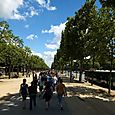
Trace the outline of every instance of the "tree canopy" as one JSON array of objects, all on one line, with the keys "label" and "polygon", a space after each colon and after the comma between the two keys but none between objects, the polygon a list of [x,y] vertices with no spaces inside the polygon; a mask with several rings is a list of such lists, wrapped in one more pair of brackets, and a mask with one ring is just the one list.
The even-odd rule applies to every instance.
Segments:
[{"label": "tree canopy", "polygon": [[[77,11],[76,11],[74,16],[70,17],[67,18],[67,21],[65,29],[62,33],[62,37],[59,49],[58,50],[56,55],[55,56],[54,61],[52,67],[55,68],[58,66],[57,62],[60,63],[62,63],[62,58],[64,61],[65,66],[68,64],[70,64],[70,61],[76,60],[77,64],[78,62],[79,68],[77,68],[81,71],[85,69],[90,69],[91,67],[99,69],[109,69],[110,66],[104,66],[109,64],[110,65],[112,59],[114,66],[115,60],[114,61],[115,41],[115,17],[114,0],[100,0],[100,2],[102,5],[103,6],[99,9],[97,8],[95,4],[96,0],[86,0],[85,4]],[[88,60],[87,57],[90,57]],[[112,67],[115,68],[115,66]],[[61,62],[60,60],[61,57]]]},{"label": "tree canopy", "polygon": [[12,68],[19,69],[23,68],[23,69],[25,68],[27,70],[35,70],[48,69],[48,67],[45,63],[43,59],[42,59],[38,56],[33,55],[30,48],[26,46],[24,46],[24,43],[22,39],[20,39],[20,37],[13,34],[13,31],[9,29],[9,26],[7,22],[5,21],[1,21],[0,24],[0,66],[5,66],[7,69],[7,71],[11,71]]}]

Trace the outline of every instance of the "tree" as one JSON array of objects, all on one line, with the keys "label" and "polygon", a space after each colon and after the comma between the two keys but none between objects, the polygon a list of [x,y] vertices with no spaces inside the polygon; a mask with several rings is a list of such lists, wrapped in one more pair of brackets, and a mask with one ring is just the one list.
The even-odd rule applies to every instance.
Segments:
[{"label": "tree", "polygon": [[[19,74],[19,68],[21,72],[21,68],[23,68],[23,72],[24,74],[24,70],[25,68],[27,73],[30,69],[34,70],[32,69],[48,69],[48,67],[45,63],[43,59],[39,58],[39,56],[33,56],[29,47],[25,46],[24,45],[23,41],[19,36],[15,36],[13,33],[13,31],[9,29],[9,26],[7,22],[5,21],[1,21],[0,24],[0,66],[5,66],[6,74],[8,73],[9,77],[10,80],[11,74],[12,71],[13,73],[14,69],[17,69],[17,74]],[[32,59],[34,60],[31,60]]]},{"label": "tree", "polygon": [[105,6],[110,7],[115,7],[115,0],[99,0],[102,5],[102,7],[107,7]]}]

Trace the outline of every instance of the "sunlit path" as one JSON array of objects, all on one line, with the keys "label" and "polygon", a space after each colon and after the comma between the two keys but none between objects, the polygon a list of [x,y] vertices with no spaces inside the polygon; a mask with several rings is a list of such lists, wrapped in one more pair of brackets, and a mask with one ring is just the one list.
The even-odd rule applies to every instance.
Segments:
[{"label": "sunlit path", "polygon": [[[0,115],[69,115],[115,115],[115,0],[0,0]],[[51,99],[51,103],[49,104],[50,99]],[[37,76],[39,78],[37,81]],[[32,101],[34,103],[32,106]]]},{"label": "sunlit path", "polygon": [[[27,103],[28,105],[25,111],[24,109],[23,111],[21,103],[21,98],[18,92],[19,90],[19,85],[22,81],[22,78],[6,80],[1,80],[0,88],[0,94],[2,93],[0,101],[0,115],[23,115],[27,114],[29,115],[34,114],[43,115],[47,114],[48,115],[63,115],[86,115],[114,115],[115,113],[115,108],[114,110],[115,104],[115,102],[107,101],[109,100],[104,100],[104,98],[108,99],[107,97],[99,98],[101,99],[96,98],[96,96],[100,97],[102,96],[97,93],[96,94],[96,89],[91,88],[90,85],[88,88],[86,85],[78,83],[69,83],[69,78],[67,77],[63,77],[64,83],[66,84],[68,96],[64,98],[64,109],[62,112],[59,108],[57,102],[57,98],[56,94],[54,94],[48,111],[46,110],[45,109],[45,104],[43,99],[40,99],[38,95],[37,96],[37,106],[31,112],[29,109],[29,98],[27,98]],[[29,85],[32,79],[32,78],[27,78],[27,81]],[[1,89],[3,89],[3,87],[5,92],[3,94],[3,91]],[[93,95],[92,97],[90,96]],[[5,87],[6,86],[8,87]]]},{"label": "sunlit path", "polygon": [[[23,79],[23,78],[14,79],[16,78],[12,79],[0,79],[0,98],[4,96],[7,96],[8,94],[19,93],[20,84],[22,83]],[[26,78],[27,80],[27,82],[29,85],[32,80],[32,77],[28,78],[30,77]]]}]

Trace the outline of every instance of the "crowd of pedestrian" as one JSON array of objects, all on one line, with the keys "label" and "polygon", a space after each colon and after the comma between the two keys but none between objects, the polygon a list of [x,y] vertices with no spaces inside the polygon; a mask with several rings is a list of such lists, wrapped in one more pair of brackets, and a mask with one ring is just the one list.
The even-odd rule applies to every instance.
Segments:
[{"label": "crowd of pedestrian", "polygon": [[[61,77],[56,73],[51,71],[45,72],[47,71],[43,71],[42,73],[41,71],[38,77],[37,74],[33,74],[33,79],[30,86],[28,86],[27,82],[26,84],[26,79],[23,79],[23,83],[20,86],[20,92],[22,96],[23,109],[26,109],[26,99],[28,95],[29,97],[29,109],[32,110],[34,105],[35,108],[36,106],[36,98],[37,94],[40,94],[38,95],[40,99],[44,99],[45,101],[45,109],[48,110],[50,104],[50,100],[52,99],[54,91],[57,95],[57,96],[59,107],[62,111],[63,109],[63,97],[67,95],[66,90],[66,88]],[[37,88],[39,88],[39,93],[38,93]]]}]

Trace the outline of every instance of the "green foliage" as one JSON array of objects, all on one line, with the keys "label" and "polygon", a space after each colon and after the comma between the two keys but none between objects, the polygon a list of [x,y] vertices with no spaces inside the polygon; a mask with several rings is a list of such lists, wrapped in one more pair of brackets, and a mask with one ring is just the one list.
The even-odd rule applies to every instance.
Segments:
[{"label": "green foliage", "polygon": [[102,5],[102,7],[115,7],[115,0],[99,0]]},{"label": "green foliage", "polygon": [[[79,68],[81,69],[86,68],[88,69],[92,67],[90,66],[100,69],[108,68],[104,65],[108,65],[108,63],[112,63],[113,61],[113,65],[114,67],[114,62],[113,60],[115,56],[115,15],[114,2],[109,0],[100,0],[102,6],[103,7],[97,10],[95,5],[95,1],[97,0],[86,0],[86,2],[76,13],[75,11],[75,15],[72,17],[67,18],[67,21],[65,29],[62,33],[62,37],[60,47],[58,50],[56,55],[55,56],[53,64],[54,68],[61,68],[59,63],[61,63],[62,66],[64,63],[65,65],[71,61],[76,60],[79,64],[80,65]],[[88,63],[86,57],[87,57],[90,56],[89,62]],[[60,62],[62,62],[63,59],[63,64]]]},{"label": "green foliage", "polygon": [[1,21],[0,24],[0,65],[4,65],[7,68],[17,68],[22,67],[30,70],[31,69],[33,70],[38,69],[36,70],[43,69],[48,69],[48,67],[45,63],[43,59],[42,59],[38,56],[36,56],[32,55],[30,48],[26,46],[24,46],[23,41],[23,40],[19,38],[20,37],[14,35],[13,33],[9,28],[9,26],[7,22],[5,21]]}]

